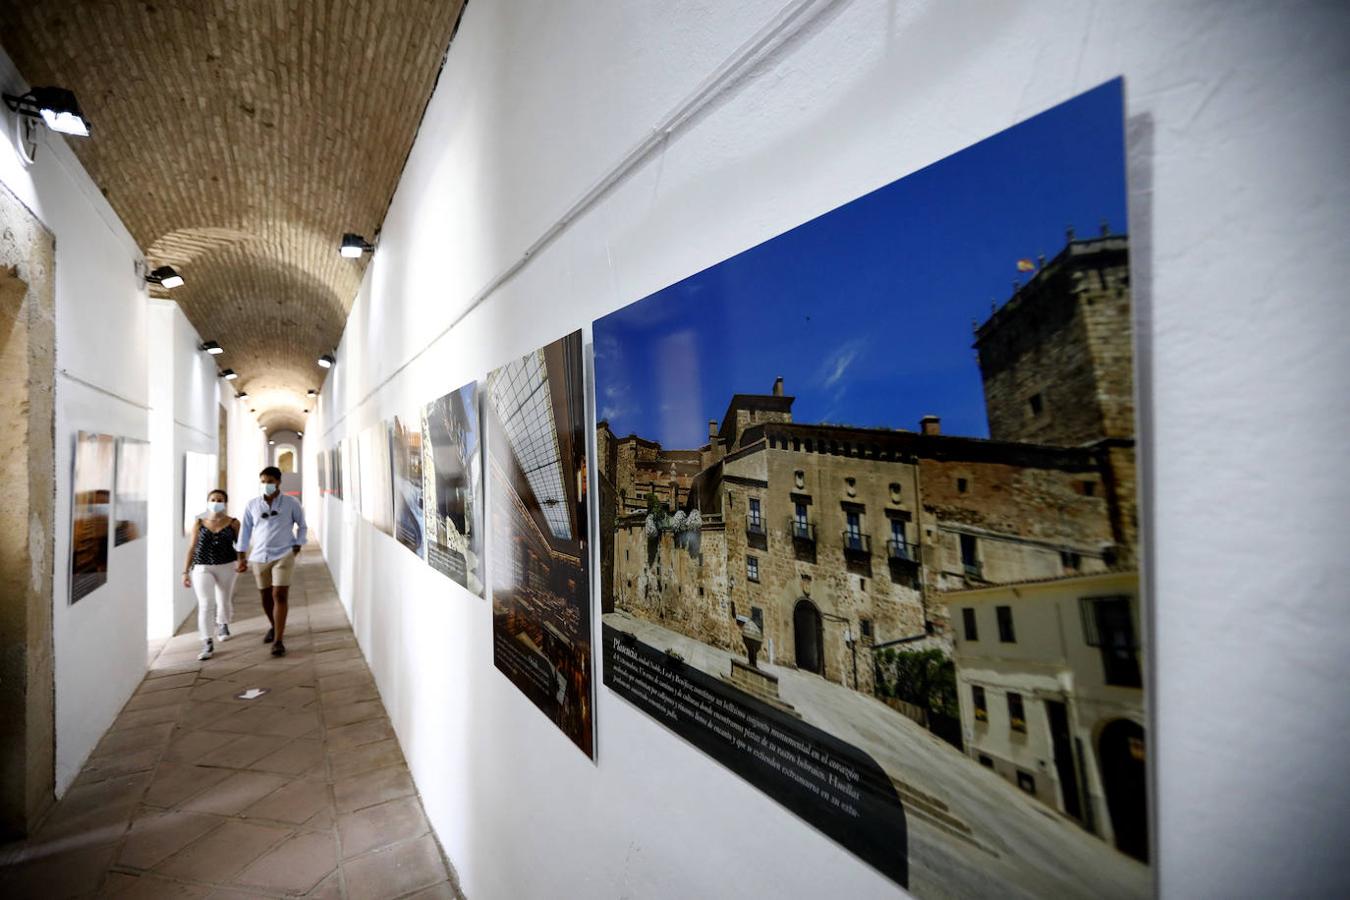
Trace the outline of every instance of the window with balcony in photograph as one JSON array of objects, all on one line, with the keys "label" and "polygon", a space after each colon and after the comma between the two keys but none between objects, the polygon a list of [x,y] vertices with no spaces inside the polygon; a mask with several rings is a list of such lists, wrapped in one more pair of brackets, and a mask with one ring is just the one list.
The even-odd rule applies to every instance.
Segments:
[{"label": "window with balcony in photograph", "polygon": [[996,611],[1000,643],[1015,643],[1015,637],[1012,610],[1010,606],[997,606]]},{"label": "window with balcony in photograph", "polygon": [[907,530],[905,520],[896,517],[890,519],[891,532],[890,541],[891,558],[905,560],[914,560],[914,555],[913,549],[907,541]]},{"label": "window with balcony in photograph", "polygon": [[972,696],[975,720],[981,722],[987,722],[988,718],[987,701],[984,687],[979,686],[972,686]]},{"label": "window with balcony in photograph", "polygon": [[746,556],[747,568],[747,579],[752,582],[759,583],[759,562],[757,557],[751,556]]},{"label": "window with balcony in photograph", "polygon": [[968,575],[981,576],[981,567],[978,555],[977,539],[973,535],[961,534],[959,538],[960,544],[961,560],[964,572]]},{"label": "window with balcony in photograph", "polygon": [[748,501],[747,530],[753,533],[762,534],[764,530],[761,507],[761,499],[752,497]]},{"label": "window with balcony in photograph", "polygon": [[1082,598],[1081,608],[1086,644],[1100,649],[1105,684],[1116,686],[1136,688],[1142,687],[1142,675],[1138,657],[1139,646],[1133,621],[1130,598],[1126,596],[1110,597]]},{"label": "window with balcony in photograph", "polygon": [[964,632],[965,641],[974,642],[978,640],[978,634],[976,616],[976,612],[974,608],[962,608],[962,612]]},{"label": "window with balcony in photograph", "polygon": [[865,550],[861,522],[861,514],[854,510],[847,510],[846,515],[845,548],[854,551],[861,551]]},{"label": "window with balcony in photograph", "polygon": [[1009,691],[1007,695],[1007,703],[1011,730],[1022,733],[1026,733],[1027,729],[1025,718],[1022,694]]},{"label": "window with balcony in photograph", "polygon": [[812,537],[809,520],[808,504],[801,501],[794,502],[793,533],[793,538],[808,539]]}]

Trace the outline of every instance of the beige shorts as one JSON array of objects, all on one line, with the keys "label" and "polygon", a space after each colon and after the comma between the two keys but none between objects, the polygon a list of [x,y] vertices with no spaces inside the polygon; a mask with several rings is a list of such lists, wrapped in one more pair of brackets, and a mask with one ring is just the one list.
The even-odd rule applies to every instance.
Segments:
[{"label": "beige shorts", "polygon": [[289,587],[295,563],[295,552],[288,552],[284,557],[264,563],[254,562],[250,564],[257,586],[260,590],[272,587]]}]

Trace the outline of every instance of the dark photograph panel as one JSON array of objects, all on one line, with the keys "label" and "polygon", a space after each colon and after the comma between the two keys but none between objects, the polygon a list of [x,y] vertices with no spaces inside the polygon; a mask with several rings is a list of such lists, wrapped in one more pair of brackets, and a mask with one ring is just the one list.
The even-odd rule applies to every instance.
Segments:
[{"label": "dark photograph panel", "polygon": [[491,498],[493,542],[491,569],[495,665],[587,755],[593,757],[593,702],[587,501],[586,424],[581,332],[576,332],[491,372],[487,377],[484,412]]},{"label": "dark photograph panel", "polygon": [[482,457],[480,451],[477,382],[472,382],[426,405],[422,412],[422,477],[427,560],[432,567],[480,597],[484,595],[483,552]]},{"label": "dark photograph panel", "polygon": [[1144,633],[1139,585],[1129,241],[1126,217],[1123,84],[1116,80],[613,313],[594,325],[604,682],[615,692],[730,768],[919,897],[1147,897],[1150,893]]},{"label": "dark photograph panel", "polygon": [[77,602],[107,582],[108,573],[111,506],[114,492],[115,440],[114,436],[80,431],[75,440],[72,490],[70,603]]}]

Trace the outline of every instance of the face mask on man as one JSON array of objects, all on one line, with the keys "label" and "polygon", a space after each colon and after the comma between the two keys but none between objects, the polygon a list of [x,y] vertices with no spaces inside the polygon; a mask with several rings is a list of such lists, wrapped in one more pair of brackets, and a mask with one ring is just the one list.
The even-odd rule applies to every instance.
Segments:
[{"label": "face mask on man", "polygon": [[207,503],[209,511],[215,514],[219,514],[225,511],[226,504],[221,501],[211,501]]},{"label": "face mask on man", "polygon": [[262,483],[262,494],[269,497],[277,491],[278,486],[274,483]]}]

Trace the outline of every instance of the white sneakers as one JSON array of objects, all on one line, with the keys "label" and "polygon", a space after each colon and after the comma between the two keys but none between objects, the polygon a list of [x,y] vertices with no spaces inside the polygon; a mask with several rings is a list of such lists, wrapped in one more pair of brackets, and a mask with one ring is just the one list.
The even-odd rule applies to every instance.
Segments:
[{"label": "white sneakers", "polygon": [[218,626],[218,639],[222,642],[227,640],[232,636],[226,623],[220,623]]},{"label": "white sneakers", "polygon": [[203,642],[203,648],[196,659],[200,660],[207,660],[212,658],[214,649],[212,640],[209,639]]}]

